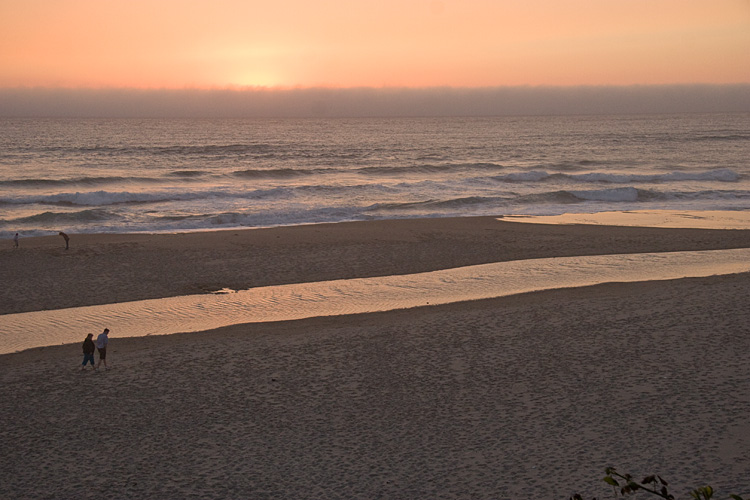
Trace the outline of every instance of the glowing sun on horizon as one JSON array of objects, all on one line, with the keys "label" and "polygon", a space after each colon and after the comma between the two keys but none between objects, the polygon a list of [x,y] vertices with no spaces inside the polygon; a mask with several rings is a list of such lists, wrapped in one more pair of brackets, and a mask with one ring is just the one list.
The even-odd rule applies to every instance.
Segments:
[{"label": "glowing sun on horizon", "polygon": [[284,83],[277,73],[269,70],[252,70],[238,72],[235,76],[231,78],[230,85],[242,88],[251,87],[265,87],[272,88],[282,86]]}]

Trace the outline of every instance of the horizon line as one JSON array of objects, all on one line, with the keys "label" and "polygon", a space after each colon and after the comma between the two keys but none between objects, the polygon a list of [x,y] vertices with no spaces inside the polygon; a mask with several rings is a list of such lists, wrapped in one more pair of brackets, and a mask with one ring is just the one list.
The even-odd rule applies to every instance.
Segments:
[{"label": "horizon line", "polygon": [[106,85],[101,86],[37,85],[0,86],[0,92],[19,90],[91,91],[113,91],[117,90],[134,91],[256,91],[260,90],[281,91],[328,90],[336,91],[359,90],[438,90],[442,89],[459,90],[523,89],[560,89],[613,88],[706,87],[717,87],[750,86],[750,81],[743,82],[684,82],[662,83],[633,83],[629,84],[591,83],[560,85],[548,84],[480,85],[476,86],[458,85],[428,85],[420,86],[398,85],[370,85],[344,86],[324,84],[314,85],[241,85],[232,84],[208,86],[195,86],[187,85],[179,87],[159,86],[120,86]]},{"label": "horizon line", "polygon": [[649,114],[750,112],[750,83],[729,84],[582,85],[576,86],[418,87],[301,87],[285,88],[263,87],[152,89],[120,87],[87,88],[39,87],[0,88],[0,117],[9,118],[32,117],[54,117],[195,118],[267,117],[284,118],[324,117],[468,116]]}]

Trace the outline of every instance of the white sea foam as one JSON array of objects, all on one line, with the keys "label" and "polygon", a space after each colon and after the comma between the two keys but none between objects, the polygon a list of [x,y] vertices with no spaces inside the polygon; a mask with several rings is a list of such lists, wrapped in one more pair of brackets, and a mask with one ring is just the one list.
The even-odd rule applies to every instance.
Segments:
[{"label": "white sea foam", "polygon": [[737,173],[729,169],[719,169],[699,172],[672,172],[653,174],[617,174],[601,172],[594,172],[579,174],[560,174],[574,180],[588,182],[597,182],[623,184],[630,183],[655,183],[697,181],[737,182],[741,176]]},{"label": "white sea foam", "polygon": [[[678,116],[613,117],[443,118],[332,120],[217,120],[210,123],[181,120],[156,120],[145,134],[141,121],[40,120],[0,121],[0,238],[19,232],[24,236],[54,232],[114,232],[188,230],[242,226],[256,227],[381,218],[525,214],[552,215],[561,213],[643,209],[750,210],[750,115],[682,115]],[[77,207],[101,208],[101,212],[68,216]]]},{"label": "white sea foam", "polygon": [[534,170],[522,172],[514,172],[496,176],[496,179],[507,182],[533,182],[548,181],[552,179],[563,179],[577,182],[622,184],[659,183],[697,181],[735,182],[741,178],[740,174],[730,169],[724,169],[720,169],[692,172],[684,172],[678,171],[659,173],[616,173],[597,171],[573,174],[565,173],[552,173],[545,171]]}]

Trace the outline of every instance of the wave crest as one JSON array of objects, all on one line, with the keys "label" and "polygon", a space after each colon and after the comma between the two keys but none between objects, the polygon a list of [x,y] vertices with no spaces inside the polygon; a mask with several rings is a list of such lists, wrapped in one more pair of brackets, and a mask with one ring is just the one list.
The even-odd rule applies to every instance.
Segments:
[{"label": "wave crest", "polygon": [[55,212],[49,211],[31,216],[19,218],[7,222],[22,223],[34,223],[41,224],[64,223],[68,224],[71,223],[108,221],[118,218],[116,215],[108,211],[100,209],[90,209],[76,212]]},{"label": "wave crest", "polygon": [[575,174],[557,173],[550,173],[546,171],[538,171],[516,172],[494,177],[498,181],[511,183],[532,182],[542,182],[550,180],[567,180],[575,182],[622,184],[637,183],[660,183],[694,181],[739,182],[741,175],[727,168],[697,172],[672,172],[656,174],[638,174],[591,172]]}]

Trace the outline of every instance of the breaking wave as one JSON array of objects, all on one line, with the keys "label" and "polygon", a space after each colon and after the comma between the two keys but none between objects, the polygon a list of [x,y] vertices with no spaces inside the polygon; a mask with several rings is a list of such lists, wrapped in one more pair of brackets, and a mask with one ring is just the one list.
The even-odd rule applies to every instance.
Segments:
[{"label": "breaking wave", "polygon": [[73,212],[55,212],[49,211],[31,216],[16,219],[6,222],[19,223],[35,223],[40,224],[63,223],[68,224],[72,223],[91,222],[110,221],[119,217],[115,214],[106,210],[96,209]]},{"label": "breaking wave", "polygon": [[100,177],[83,177],[64,179],[47,179],[43,178],[31,179],[13,179],[0,181],[0,186],[17,187],[27,187],[31,188],[38,187],[60,187],[80,185],[81,186],[91,186],[111,184],[119,184],[131,182],[138,182],[142,183],[157,182],[160,180],[152,177],[130,177],[108,176]]},{"label": "breaking wave", "polygon": [[362,167],[354,169],[353,171],[369,176],[383,176],[387,177],[392,176],[426,174],[435,174],[456,173],[478,171],[490,174],[496,171],[500,171],[506,168],[500,164],[483,162],[481,163],[459,163],[437,164],[397,165],[386,165]]},{"label": "breaking wave", "polygon": [[225,190],[187,191],[170,190],[150,192],[131,192],[127,191],[115,192],[106,191],[63,193],[49,195],[27,196],[5,199],[0,198],[0,204],[31,204],[73,206],[104,206],[124,204],[135,204],[198,200],[213,198],[259,198],[279,191],[270,188],[269,190],[257,190],[246,192],[241,191],[233,192]]},{"label": "breaking wave", "polygon": [[741,178],[739,174],[729,169],[718,169],[700,172],[673,172],[654,174],[629,174],[594,172],[583,173],[579,174],[551,173],[544,171],[531,171],[510,173],[494,177],[495,180],[512,183],[527,182],[541,182],[553,180],[566,180],[578,182],[622,184],[635,183],[659,183],[697,181],[736,182]]}]

